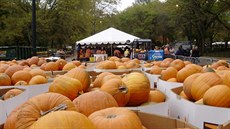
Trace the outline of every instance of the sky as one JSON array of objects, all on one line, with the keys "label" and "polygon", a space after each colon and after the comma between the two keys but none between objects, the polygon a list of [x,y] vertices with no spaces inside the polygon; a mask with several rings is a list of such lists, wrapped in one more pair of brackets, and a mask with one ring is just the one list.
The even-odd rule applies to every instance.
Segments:
[{"label": "sky", "polygon": [[[119,4],[117,8],[119,12],[120,11],[121,11],[130,6],[132,6],[132,2],[133,3],[136,1],[134,0],[121,0],[121,4],[120,5]],[[164,0],[159,0],[162,1],[166,1]]]}]

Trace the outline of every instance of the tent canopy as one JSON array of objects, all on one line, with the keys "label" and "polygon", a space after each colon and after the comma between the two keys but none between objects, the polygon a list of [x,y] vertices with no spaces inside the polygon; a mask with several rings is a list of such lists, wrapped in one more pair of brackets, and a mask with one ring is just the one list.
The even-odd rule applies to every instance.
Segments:
[{"label": "tent canopy", "polygon": [[95,34],[82,40],[76,42],[76,44],[80,44],[82,45],[87,44],[85,45],[94,44],[124,44],[128,42],[126,41],[130,41],[130,42],[134,40],[135,39],[140,39],[137,37],[129,34],[116,29],[111,27],[112,28],[109,28],[105,30]]}]

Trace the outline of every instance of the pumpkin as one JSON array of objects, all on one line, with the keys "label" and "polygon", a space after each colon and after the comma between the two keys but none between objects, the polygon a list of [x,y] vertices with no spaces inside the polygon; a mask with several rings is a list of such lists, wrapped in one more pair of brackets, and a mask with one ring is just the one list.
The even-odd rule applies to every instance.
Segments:
[{"label": "pumpkin", "polygon": [[191,90],[192,84],[196,78],[202,74],[203,73],[196,73],[192,75],[191,75],[184,80],[183,86],[183,90],[185,94],[188,98],[188,100],[193,100],[193,98],[191,94]]},{"label": "pumpkin", "polygon": [[94,112],[100,110],[111,107],[118,107],[118,105],[116,101],[113,97],[113,96],[106,92],[98,90],[90,92],[88,92],[81,95],[75,99],[73,101],[74,104],[78,112],[79,112],[87,116],[88,116]]},{"label": "pumpkin", "polygon": [[14,65],[9,67],[5,70],[4,74],[5,73],[11,78],[14,73],[18,71],[23,70],[24,67],[19,65]]},{"label": "pumpkin", "polygon": [[219,68],[218,66],[216,70],[228,70],[229,68],[225,66],[219,66]]},{"label": "pumpkin", "polygon": [[148,102],[154,102],[158,103],[163,102],[166,100],[166,96],[160,91],[155,89],[156,90],[151,90],[149,94]]},{"label": "pumpkin", "polygon": [[81,65],[81,62],[79,61],[72,61],[72,63],[74,63],[77,67]]},{"label": "pumpkin", "polygon": [[125,75],[126,76],[122,78],[122,80],[128,88],[130,93],[130,97],[129,101],[127,105],[132,106],[137,106],[148,101],[148,98],[150,90],[150,82],[148,78],[142,73],[136,72],[132,72],[132,73]]},{"label": "pumpkin", "polygon": [[99,76],[98,74],[95,80],[93,82],[93,87],[101,87],[103,78],[108,75],[109,75],[113,74],[109,72],[102,72],[104,73],[100,73]]},{"label": "pumpkin", "polygon": [[202,72],[215,72],[215,70],[207,65],[205,67],[204,65]]},{"label": "pumpkin", "polygon": [[28,83],[32,77],[32,76],[29,71],[28,71],[20,70],[22,71],[18,71],[13,74],[11,78],[12,79],[12,83],[15,84],[19,81],[24,81]]},{"label": "pumpkin", "polygon": [[[9,120],[9,117],[7,118],[6,123],[7,124],[7,121],[11,121],[8,123],[13,125],[6,125],[6,126],[10,127],[14,127],[17,129],[25,129],[30,128],[30,126],[40,118],[46,114],[46,111],[48,111],[54,108],[57,108],[57,106],[63,106],[63,108],[67,108],[64,110],[76,111],[76,110],[71,100],[64,96],[60,94],[56,93],[43,93],[41,94],[40,94],[31,98],[24,103],[19,106],[17,110],[19,111],[17,112],[12,113],[11,115],[17,118],[12,118],[12,116]],[[14,121],[11,120],[16,120]]]},{"label": "pumpkin", "polygon": [[134,63],[140,64],[140,60],[136,58],[135,57],[132,61],[136,62]]},{"label": "pumpkin", "polygon": [[126,69],[128,68],[124,65],[121,65],[117,66],[117,69]]},{"label": "pumpkin", "polygon": [[171,68],[172,67],[173,67],[178,70],[178,71],[184,67],[185,67],[184,61],[180,60],[181,59],[177,59],[175,60],[170,63]]},{"label": "pumpkin", "polygon": [[144,67],[148,68],[152,67],[152,64],[150,63],[146,63],[145,62]]},{"label": "pumpkin", "polygon": [[166,58],[160,63],[160,67],[166,68],[169,67],[170,63],[174,60],[171,58]]},{"label": "pumpkin", "polygon": [[171,78],[176,78],[177,74],[178,71],[176,71],[178,70],[173,67],[168,67],[167,69],[163,70],[162,69],[161,75],[161,79],[166,81]]},{"label": "pumpkin", "polygon": [[225,85],[216,85],[212,87],[206,91],[203,97],[203,103],[207,105],[219,107],[228,107],[229,109],[230,105],[230,87],[229,87]]},{"label": "pumpkin", "polygon": [[152,62],[153,66],[158,66],[159,68],[162,61],[154,61]]},{"label": "pumpkin", "polygon": [[117,56],[113,56],[109,58],[109,61],[120,61],[120,58],[116,57]]},{"label": "pumpkin", "polygon": [[41,65],[40,68],[40,69],[45,70],[46,64],[48,63],[45,63]]},{"label": "pumpkin", "polygon": [[74,78],[80,81],[81,82],[83,91],[86,91],[89,87],[91,82],[90,77],[87,71],[83,69],[77,67],[73,69],[72,69],[65,74],[66,76]]},{"label": "pumpkin", "polygon": [[204,73],[196,78],[192,84],[191,90],[191,94],[194,100],[198,100],[202,98],[205,92],[211,87],[215,85],[221,84],[222,82],[222,80],[218,74],[211,72],[206,72],[208,73]]},{"label": "pumpkin", "polygon": [[130,60],[132,61],[126,62],[125,61],[125,66],[129,69],[134,68],[138,68],[139,67],[139,63],[138,65],[135,61]]},{"label": "pumpkin", "polygon": [[45,64],[45,71],[55,71],[59,70],[59,67],[57,63],[53,62],[49,62]]},{"label": "pumpkin", "polygon": [[1,64],[0,67],[0,73],[4,73],[7,68],[10,67],[8,64]]},{"label": "pumpkin", "polygon": [[161,74],[162,70],[161,68],[157,66],[153,66],[152,68],[151,66],[150,73],[151,74],[159,74],[157,75]]},{"label": "pumpkin", "polygon": [[189,100],[189,99],[186,95],[183,90],[182,90],[179,95],[183,98]]},{"label": "pumpkin", "polygon": [[74,63],[68,62],[70,63],[65,64],[63,68],[61,69],[64,70],[68,71],[77,67]]},{"label": "pumpkin", "polygon": [[193,64],[189,64],[187,65],[179,71],[178,72],[176,78],[178,82],[184,82],[185,79],[189,76],[195,73],[197,73],[201,72],[203,68],[201,66]]},{"label": "pumpkin", "polygon": [[58,66],[58,69],[60,70],[64,69],[63,68],[67,63],[68,62],[63,59],[59,59],[55,62]]},{"label": "pumpkin", "polygon": [[79,94],[82,90],[82,85],[80,81],[76,79],[63,75],[60,76],[59,76],[50,84],[49,88],[49,92],[54,92],[59,93],[67,97],[71,100],[74,100]]},{"label": "pumpkin", "polygon": [[35,75],[37,76],[32,77],[30,81],[29,80],[29,85],[42,84],[44,84],[48,82],[48,79],[46,77],[39,75]]},{"label": "pumpkin", "polygon": [[129,91],[128,89],[122,81],[121,79],[110,79],[110,80],[106,82],[101,86],[101,90],[106,92],[110,94],[114,97],[118,104],[118,106],[124,106],[128,103],[130,95]]},{"label": "pumpkin", "polygon": [[177,82],[177,79],[175,78],[171,78],[166,81],[168,82]]},{"label": "pumpkin", "polygon": [[18,110],[20,106],[16,107],[13,111],[11,111],[6,120],[4,124],[4,129],[16,129],[15,125],[15,121],[16,122],[18,118],[17,117],[19,111],[20,113],[20,110]]},{"label": "pumpkin", "polygon": [[42,66],[40,65],[47,63],[45,59],[39,59],[38,63],[37,64],[38,66]]},{"label": "pumpkin", "polygon": [[86,66],[85,65],[81,65],[79,66],[78,67],[78,68],[85,69],[86,69]]},{"label": "pumpkin", "polygon": [[96,127],[98,129],[143,129],[142,124],[139,117],[132,111],[128,109],[121,107],[112,107],[110,108],[105,109],[98,111],[97,111],[93,113],[88,117],[93,123]]},{"label": "pumpkin", "polygon": [[3,99],[6,100],[14,97],[22,93],[23,91],[19,89],[11,89],[9,90],[4,94]]},{"label": "pumpkin", "polygon": [[113,61],[104,61],[102,64],[103,69],[116,69],[116,63]]},{"label": "pumpkin", "polygon": [[42,77],[46,77],[46,74],[44,70],[40,69],[34,69],[30,70],[30,75],[31,73],[32,77],[39,75],[44,76]]},{"label": "pumpkin", "polygon": [[121,57],[121,62],[126,62],[130,61],[130,58],[124,57],[122,59]]},{"label": "pumpkin", "polygon": [[27,67],[27,66],[22,69],[25,71],[31,72],[30,71],[33,69],[31,67]]},{"label": "pumpkin", "polygon": [[188,61],[184,61],[185,66],[189,64],[192,64],[192,62]]},{"label": "pumpkin", "polygon": [[112,75],[108,75],[103,78],[101,83],[102,85],[106,82],[112,79],[116,79],[121,80],[122,78],[118,75],[110,74]]},{"label": "pumpkin", "polygon": [[39,61],[39,58],[36,56],[34,56],[30,59],[29,59],[28,63],[30,66],[34,64],[36,64],[36,66]]},{"label": "pumpkin", "polygon": [[4,73],[0,73],[0,86],[7,86],[11,85],[11,79],[8,75]]},{"label": "pumpkin", "polygon": [[27,85],[29,84],[25,81],[19,81],[15,84],[13,85],[17,86]]},{"label": "pumpkin", "polygon": [[93,124],[87,117],[82,114],[75,111],[55,111],[57,112],[52,112],[44,116],[39,119],[34,123],[33,124],[30,128],[31,129],[49,129],[56,128],[75,129],[96,129],[96,128]]},{"label": "pumpkin", "polygon": [[230,88],[230,71],[222,71],[217,73],[221,78],[223,82],[223,84],[229,86]]}]

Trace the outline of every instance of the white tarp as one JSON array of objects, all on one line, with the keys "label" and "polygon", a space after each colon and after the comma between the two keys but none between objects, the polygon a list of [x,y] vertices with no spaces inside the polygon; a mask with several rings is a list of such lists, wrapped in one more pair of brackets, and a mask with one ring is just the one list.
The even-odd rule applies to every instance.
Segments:
[{"label": "white tarp", "polygon": [[89,45],[87,44],[103,44],[101,43],[106,44],[123,44],[127,43],[128,39],[131,43],[134,39],[140,39],[137,37],[124,32],[111,27],[112,28],[109,28],[105,30],[95,34],[82,40],[76,42],[76,44],[81,44],[81,45],[85,44]]}]

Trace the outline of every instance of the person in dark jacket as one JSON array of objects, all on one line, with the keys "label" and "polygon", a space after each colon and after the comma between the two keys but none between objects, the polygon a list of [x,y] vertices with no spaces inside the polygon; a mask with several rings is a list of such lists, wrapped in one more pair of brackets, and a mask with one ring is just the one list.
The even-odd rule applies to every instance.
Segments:
[{"label": "person in dark jacket", "polygon": [[178,50],[176,51],[175,55],[182,55],[182,57],[185,53],[184,48],[183,50],[182,46],[179,46]]}]

